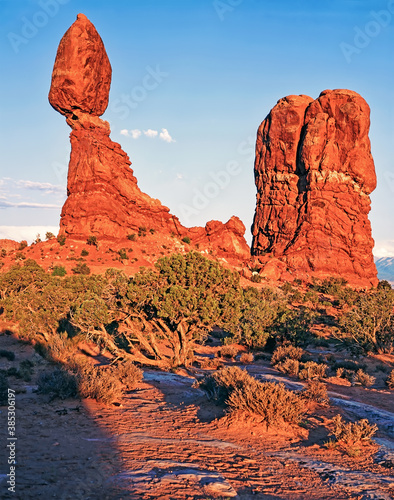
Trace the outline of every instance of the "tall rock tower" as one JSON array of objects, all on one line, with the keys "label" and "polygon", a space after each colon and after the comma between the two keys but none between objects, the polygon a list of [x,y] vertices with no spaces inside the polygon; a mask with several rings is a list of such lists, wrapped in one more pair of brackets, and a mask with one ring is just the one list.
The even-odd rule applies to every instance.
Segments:
[{"label": "tall rock tower", "polygon": [[343,277],[351,284],[368,287],[377,283],[377,273],[372,254],[374,243],[368,216],[370,209],[370,194],[376,187],[376,177],[369,139],[370,109],[365,100],[355,92],[347,90],[326,90],[315,100],[305,95],[285,97],[279,101],[259,127],[257,135],[255,167],[255,179],[257,190],[257,204],[252,230],[253,235],[252,254],[258,256],[269,254],[286,264],[288,270],[296,277]]}]

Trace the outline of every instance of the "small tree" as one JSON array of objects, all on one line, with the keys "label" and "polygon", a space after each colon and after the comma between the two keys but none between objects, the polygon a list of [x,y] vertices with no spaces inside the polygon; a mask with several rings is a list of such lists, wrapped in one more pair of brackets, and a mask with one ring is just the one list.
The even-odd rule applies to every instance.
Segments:
[{"label": "small tree", "polygon": [[194,343],[203,339],[206,333],[215,325],[224,327],[233,321],[234,312],[239,308],[241,298],[238,275],[195,252],[190,252],[185,255],[176,254],[159,259],[154,270],[142,270],[130,280],[125,296],[118,295],[115,313],[120,324],[119,329],[128,343],[135,360],[148,364],[162,366],[176,366],[189,364],[192,360]]},{"label": "small tree", "polygon": [[394,343],[394,291],[385,286],[383,286],[378,289],[367,293],[360,293],[353,308],[346,314],[340,318],[339,322],[345,339],[349,339],[357,344],[364,351],[381,349],[390,351]]}]

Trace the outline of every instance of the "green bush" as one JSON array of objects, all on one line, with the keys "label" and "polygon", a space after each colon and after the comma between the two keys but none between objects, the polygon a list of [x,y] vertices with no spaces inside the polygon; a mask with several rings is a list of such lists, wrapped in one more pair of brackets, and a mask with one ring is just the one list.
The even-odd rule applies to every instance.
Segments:
[{"label": "green bush", "polygon": [[298,377],[300,369],[300,363],[297,359],[287,358],[286,359],[280,362],[275,365],[275,368],[281,372],[293,377]]},{"label": "green bush", "polygon": [[66,236],[64,235],[58,235],[57,240],[60,246],[64,246],[66,242]]},{"label": "green bush", "polygon": [[354,383],[358,383],[365,387],[369,387],[373,385],[375,383],[376,379],[376,378],[370,375],[363,371],[363,370],[359,369],[355,374],[353,380]]},{"label": "green bush", "polygon": [[79,274],[86,275],[90,274],[90,268],[86,265],[88,264],[84,263],[79,262],[76,266],[75,268],[72,268],[72,272],[75,274]]},{"label": "green bush", "polygon": [[66,275],[67,273],[67,272],[64,266],[54,266],[53,270],[52,271],[52,276],[57,276],[62,277]]},{"label": "green bush", "polygon": [[92,235],[88,237],[86,243],[89,245],[96,246],[97,248],[98,244],[97,237]]},{"label": "green bush", "polygon": [[82,249],[81,254],[82,257],[84,257],[89,255],[89,251],[85,249]]},{"label": "green bush", "polygon": [[127,238],[131,241],[135,241],[137,237],[136,234],[132,233],[128,235],[127,234]]},{"label": "green bush", "polygon": [[121,260],[126,260],[128,259],[128,255],[127,254],[126,249],[123,248],[119,250],[118,253]]},{"label": "green bush", "polygon": [[141,226],[140,228],[139,226],[138,235],[140,237],[145,237],[147,233],[147,228],[145,226]]},{"label": "green bush", "polygon": [[185,244],[190,244],[191,242],[191,241],[190,237],[186,236],[182,238],[182,242],[187,243]]},{"label": "green bush", "polygon": [[51,232],[46,232],[46,237],[45,235],[46,240],[50,240],[55,238],[55,235]]}]

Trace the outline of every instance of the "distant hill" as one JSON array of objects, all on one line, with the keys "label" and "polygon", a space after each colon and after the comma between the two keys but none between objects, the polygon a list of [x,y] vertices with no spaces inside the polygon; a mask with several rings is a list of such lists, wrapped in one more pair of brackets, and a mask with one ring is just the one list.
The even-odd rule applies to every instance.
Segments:
[{"label": "distant hill", "polygon": [[394,257],[383,257],[375,260],[375,262],[378,272],[378,278],[381,280],[385,280],[389,281],[394,286]]}]

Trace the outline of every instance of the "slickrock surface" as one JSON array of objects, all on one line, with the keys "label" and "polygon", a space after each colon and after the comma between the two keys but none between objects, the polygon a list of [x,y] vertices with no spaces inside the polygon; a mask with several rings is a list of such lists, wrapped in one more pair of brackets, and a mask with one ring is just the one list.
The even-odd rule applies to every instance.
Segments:
[{"label": "slickrock surface", "polygon": [[[370,193],[376,188],[376,176],[368,134],[370,123],[370,109],[365,100],[355,92],[348,90],[326,90],[315,100],[305,95],[285,97],[279,101],[259,127],[256,146],[255,175],[257,190],[257,205],[252,229],[253,235],[252,254],[259,257],[268,254],[286,265],[286,272],[295,277],[318,277],[341,276],[354,285],[367,287],[377,284],[377,273],[372,254],[374,244],[368,214],[370,210]],[[280,263],[275,268],[275,273],[280,275]],[[268,262],[267,258],[262,257],[262,262]]]},{"label": "slickrock surface", "polygon": [[142,227],[163,234],[181,237],[196,234],[202,249],[212,249],[212,244],[220,240],[221,248],[218,254],[249,258],[250,251],[243,237],[245,229],[240,221],[234,222],[232,218],[227,224],[212,222],[206,228],[194,228],[190,231],[182,226],[176,216],[170,214],[169,209],[140,190],[134,177],[129,158],[119,145],[111,140],[109,123],[98,118],[107,108],[111,78],[111,67],[102,41],[94,26],[84,14],[79,14],[76,20],[63,37],[59,46],[53,72],[49,100],[52,106],[66,117],[67,123],[72,129],[70,137],[72,149],[69,166],[67,191],[68,197],[61,212],[60,233],[73,238],[85,239],[90,236],[113,239],[123,238]]}]

